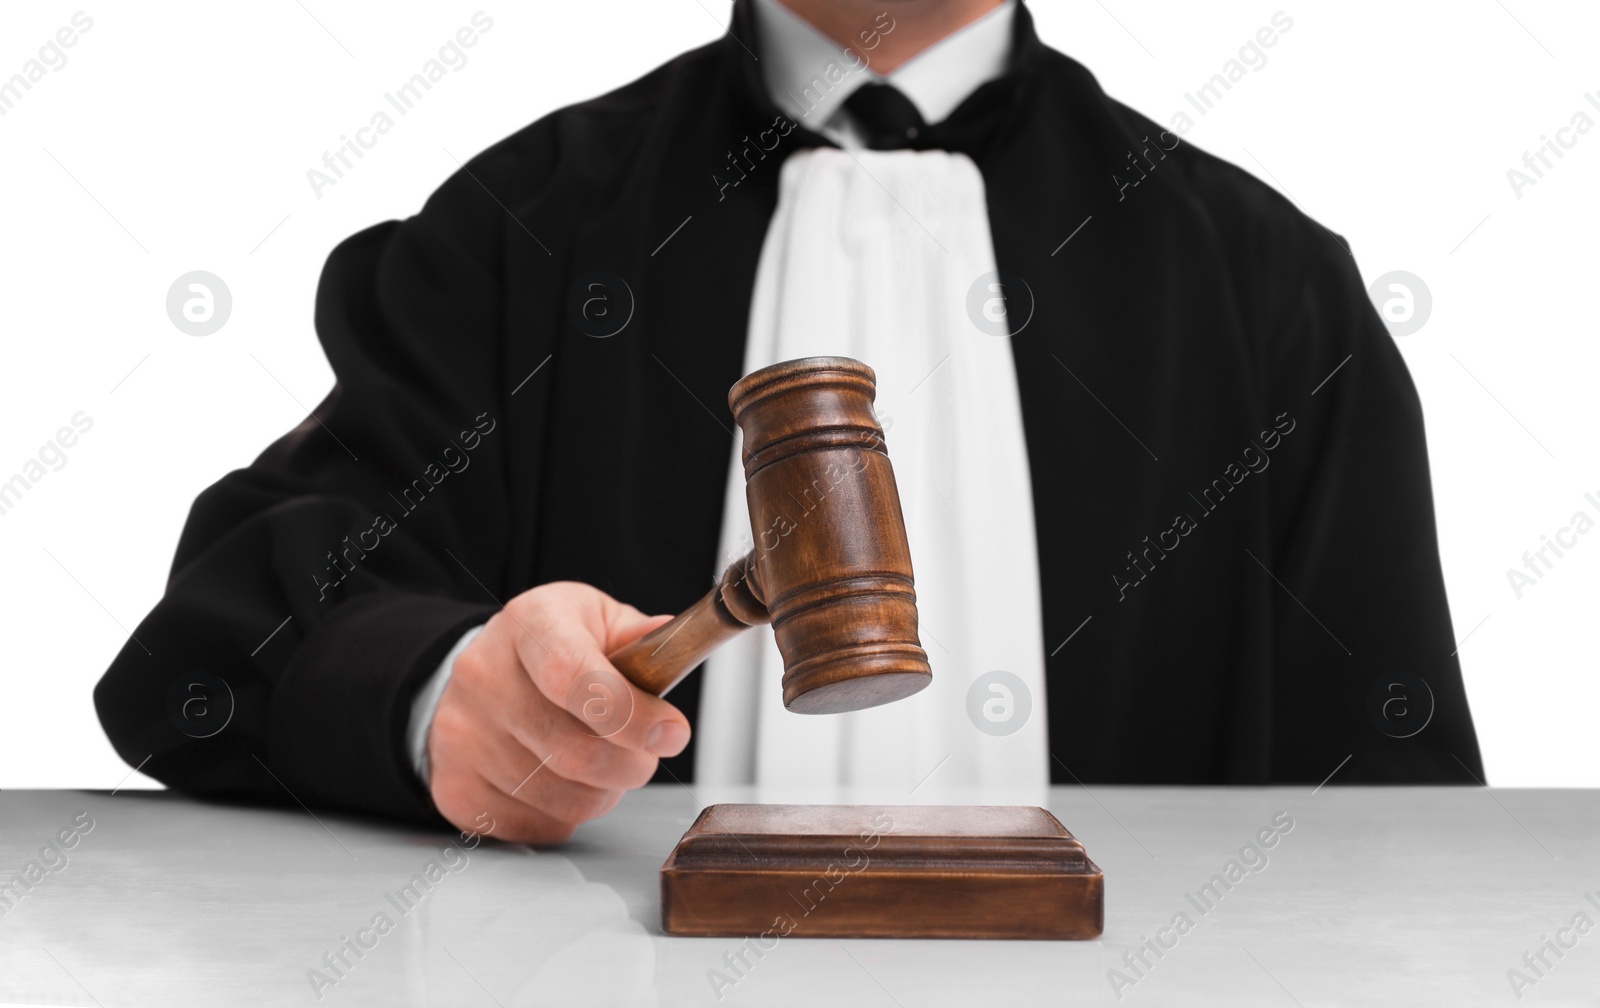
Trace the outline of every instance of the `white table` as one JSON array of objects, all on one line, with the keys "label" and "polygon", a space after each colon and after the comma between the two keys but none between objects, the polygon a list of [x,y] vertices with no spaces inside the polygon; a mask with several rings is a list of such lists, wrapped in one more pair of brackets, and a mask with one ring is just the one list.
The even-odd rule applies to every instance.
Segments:
[{"label": "white table", "polygon": [[[1338,788],[1055,788],[1050,806],[1106,873],[1106,934],[1096,942],[942,942],[787,938],[734,972],[740,940],[665,938],[658,929],[657,869],[700,806],[681,786],[647,787],[557,851],[485,843],[462,854],[442,852],[455,837],[339,815],[204,804],[161,792],[0,791],[0,886],[25,869],[46,842],[86,812],[94,827],[0,919],[0,1004],[267,1004],[498,1005],[859,1005],[886,1008],[940,1005],[1515,1005],[1508,969],[1523,970],[1527,1005],[1600,1004],[1600,791]],[[1281,812],[1294,820],[1259,866],[1219,897],[1189,901]],[[1122,959],[1183,913],[1195,924],[1187,934],[1160,933],[1173,946],[1136,973]],[[444,876],[405,912],[388,899],[437,858]],[[1576,944],[1537,975],[1521,960],[1547,937]],[[373,942],[339,977],[322,959],[343,940]],[[1597,927],[1585,936],[1561,931],[1582,911]],[[386,934],[365,930],[381,912],[393,922]],[[307,971],[335,980],[317,995]]]}]

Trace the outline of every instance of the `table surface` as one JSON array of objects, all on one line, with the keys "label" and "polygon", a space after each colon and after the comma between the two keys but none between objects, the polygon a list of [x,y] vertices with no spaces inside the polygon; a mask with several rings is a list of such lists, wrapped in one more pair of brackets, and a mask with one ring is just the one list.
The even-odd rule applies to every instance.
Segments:
[{"label": "table surface", "polygon": [[[1600,925],[1600,791],[1345,787],[1319,788],[1054,788],[1049,804],[1106,874],[1106,932],[1091,942],[892,941],[785,938],[757,956],[737,939],[680,939],[659,933],[659,865],[702,806],[687,787],[648,786],[557,850],[485,842],[463,853],[457,836],[304,809],[261,809],[199,803],[167,792],[0,791],[0,887],[29,870],[43,846],[85,813],[94,825],[48,871],[0,917],[0,1004],[349,1004],[485,1006],[858,1005],[887,1008],[940,1005],[1514,1005],[1520,992],[1529,1004],[1600,1004],[1600,933],[1575,918]],[[336,973],[323,962],[346,938],[373,946]],[[436,883],[415,901],[400,892],[432,863]],[[1279,834],[1264,859],[1246,847],[1277,819]],[[1237,859],[1231,889],[1211,883]]]}]

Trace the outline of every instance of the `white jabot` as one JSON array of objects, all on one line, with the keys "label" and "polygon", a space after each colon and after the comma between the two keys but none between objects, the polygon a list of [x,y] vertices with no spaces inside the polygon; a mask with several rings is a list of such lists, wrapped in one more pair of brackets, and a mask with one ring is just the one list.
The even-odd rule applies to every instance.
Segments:
[{"label": "white jabot", "polygon": [[[813,354],[853,356],[874,367],[878,381],[877,407],[898,486],[911,551],[923,641],[934,672],[933,684],[912,698],[863,712],[818,717],[788,713],[781,700],[782,660],[770,630],[748,633],[725,646],[708,660],[697,727],[696,790],[755,784],[760,801],[810,801],[1039,803],[1048,782],[1043,649],[1031,485],[1010,340],[981,330],[969,315],[968,290],[996,268],[981,173],[964,153],[819,149],[796,152],[781,167],[778,205],[759,260],[743,371]],[[728,472],[721,553],[726,562],[751,546],[744,476],[737,445]],[[1022,681],[994,692],[978,679],[998,669]],[[989,725],[1021,726],[1008,735],[979,729],[986,703]],[[992,321],[1005,303],[982,298]]]},{"label": "white jabot", "polygon": [[[889,74],[881,76],[871,68],[878,43],[865,42],[846,50],[775,0],[755,0],[757,33],[764,83],[778,108],[809,128],[846,147],[861,147],[857,129],[843,103],[864,82],[888,82],[904,92],[929,124],[942,121],[977,87],[1004,74],[1010,53],[1012,27],[1016,0],[1005,0],[998,7],[927,48]],[[891,11],[860,27],[870,38],[874,32],[886,34],[882,26],[895,24]]]}]

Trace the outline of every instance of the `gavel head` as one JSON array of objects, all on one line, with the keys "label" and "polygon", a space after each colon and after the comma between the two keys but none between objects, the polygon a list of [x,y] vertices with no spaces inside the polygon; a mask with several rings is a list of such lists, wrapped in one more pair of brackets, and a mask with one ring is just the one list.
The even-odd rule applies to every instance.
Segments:
[{"label": "gavel head", "polygon": [[920,641],[912,568],[896,482],[874,410],[875,374],[869,366],[848,357],[812,357],[773,365],[748,375],[729,390],[729,405],[742,431],[748,506],[754,540],[748,574],[750,594],[766,607],[784,663],[783,694],[786,709],[800,713],[836,713],[873,707],[912,695],[931,683],[932,672]]}]

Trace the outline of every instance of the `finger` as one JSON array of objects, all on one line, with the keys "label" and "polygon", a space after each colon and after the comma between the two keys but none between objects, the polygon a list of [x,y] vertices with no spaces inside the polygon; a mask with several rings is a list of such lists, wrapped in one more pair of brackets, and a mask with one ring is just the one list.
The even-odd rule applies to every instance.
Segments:
[{"label": "finger", "polygon": [[506,794],[481,776],[469,774],[449,782],[444,789],[436,788],[436,803],[442,815],[463,831],[490,836],[505,842],[551,845],[562,843],[570,837],[579,823],[551,813]]},{"label": "finger", "polygon": [[533,764],[506,796],[533,808],[557,821],[575,825],[603,816],[615,807],[624,792],[619,789],[597,788],[566,779],[550,769],[548,763]]},{"label": "finger", "polygon": [[[496,760],[479,760],[469,769],[456,771],[434,790],[448,790],[453,787],[477,791],[476,782],[481,781],[491,786],[499,796],[535,810],[552,821],[573,826],[605,814],[615,807],[624,790],[596,787],[565,778],[551,768],[550,757],[538,758],[512,741],[507,757]],[[445,806],[435,798],[443,811]]]},{"label": "finger", "polygon": [[650,753],[620,746],[586,732],[568,712],[552,704],[530,684],[526,685],[531,696],[508,725],[508,731],[484,742],[487,748],[482,757],[483,764],[497,769],[490,779],[512,792],[532,770],[543,767],[539,772],[552,772],[565,779],[604,790],[630,790],[642,786],[653,777],[658,761]]},{"label": "finger", "polygon": [[565,779],[550,769],[545,761],[533,759],[531,753],[523,752],[516,757],[494,765],[476,761],[470,766],[443,767],[431,780],[430,787],[436,806],[453,824],[475,821],[487,808],[492,814],[507,806],[500,803],[513,803],[533,809],[552,822],[573,826],[608,813],[620,799],[622,790],[598,788]]},{"label": "finger", "polygon": [[[682,751],[688,743],[690,730],[686,717],[671,703],[637,688],[597,654],[581,671],[557,670],[548,662],[533,672],[535,682],[548,697],[565,684],[564,695],[560,701],[551,700],[567,714],[567,723],[579,732],[609,745],[658,757],[672,756]],[[548,725],[552,732],[560,731],[563,726],[558,719]]]},{"label": "finger", "polygon": [[551,703],[572,715],[584,731],[617,745],[659,756],[677,755],[687,745],[690,735],[687,718],[669,702],[638,689],[625,679],[601,652],[597,641],[571,622],[541,614],[527,633],[516,636],[517,651],[533,682]]},{"label": "finger", "polygon": [[550,702],[526,673],[509,634],[497,633],[479,639],[484,646],[459,658],[452,681],[435,712],[429,735],[430,763],[434,768],[475,770],[506,791],[512,789],[528,771],[528,762],[550,759],[553,770],[563,777],[601,789],[632,789],[648,781],[654,774],[657,759],[649,753],[614,745],[589,726],[582,725],[567,710]]}]

